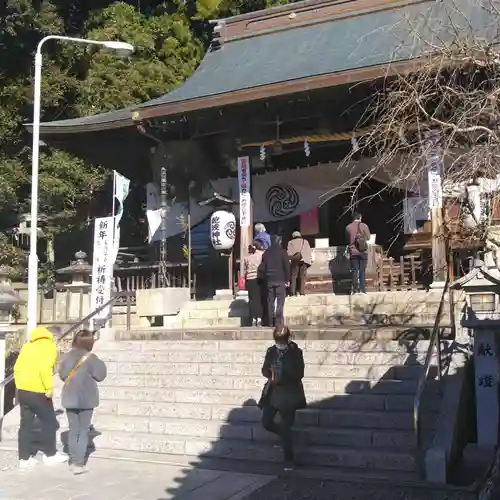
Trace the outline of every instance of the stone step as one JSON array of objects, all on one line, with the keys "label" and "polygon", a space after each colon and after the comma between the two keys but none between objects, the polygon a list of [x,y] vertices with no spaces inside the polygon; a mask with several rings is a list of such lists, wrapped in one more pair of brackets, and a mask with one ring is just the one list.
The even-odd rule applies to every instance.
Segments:
[{"label": "stone step", "polygon": [[[229,423],[203,420],[173,419],[126,415],[120,417],[104,413],[100,407],[95,413],[93,419],[93,425],[96,433],[103,434],[115,433],[146,434],[154,434],[164,440],[181,437],[189,439],[196,438],[227,440],[238,440],[244,443],[249,441],[260,443],[279,443],[278,437],[266,431],[259,422],[247,422]],[[300,425],[296,425],[293,430],[294,440],[297,446],[333,446],[348,447],[356,449],[371,449],[409,451],[415,449],[415,438],[412,430],[401,430],[373,428],[329,428]],[[18,431],[13,427],[8,427],[2,431],[2,440],[15,440]],[[66,417],[62,414],[59,418],[60,426],[60,433],[64,435],[68,429]],[[429,436],[432,430],[428,428],[425,433]]]},{"label": "stone step", "polygon": [[[287,303],[293,303],[296,305],[356,305],[360,304],[364,305],[401,304],[424,303],[428,304],[439,303],[442,291],[437,291],[413,290],[415,291],[372,292],[365,296],[335,295],[332,293],[319,293],[287,299]],[[232,300],[214,300],[192,301],[185,307],[185,311],[199,310],[220,309],[234,309],[246,307],[248,303],[246,299],[238,299]]]},{"label": "stone step", "polygon": [[[278,438],[264,429],[259,422],[249,422],[229,423],[210,421],[182,419],[184,420],[136,416],[129,416],[118,418],[114,415],[104,414],[100,410],[95,414],[93,425],[98,432],[152,433],[158,435],[162,435],[164,440],[171,436],[185,436],[191,438],[211,438],[274,443],[278,442]],[[402,430],[371,428],[327,428],[297,425],[294,429],[295,442],[299,445],[341,446],[341,447],[409,450],[415,448],[415,438],[412,430]]]},{"label": "stone step", "polygon": [[[406,325],[410,326],[427,325],[433,325],[437,313],[420,313],[416,315],[409,313],[394,313],[366,314],[362,313],[358,314],[338,314],[331,312],[325,311],[321,314],[312,314],[302,313],[293,315],[285,312],[284,317],[284,322],[289,326],[298,326],[302,327],[307,326],[344,326],[349,325],[353,326],[376,325]],[[237,317],[205,317],[202,319],[197,319],[187,318],[182,320],[182,327],[186,329],[202,329],[218,327],[239,327],[248,326],[247,318],[248,314],[242,314]],[[444,324],[450,323],[450,315],[444,314],[441,321]]]},{"label": "stone step", "polygon": [[[413,414],[409,411],[382,411],[352,410],[317,408],[309,407],[297,412],[297,426],[306,426],[318,428],[371,429],[394,431],[413,431]],[[127,431],[131,430],[126,426],[138,422],[139,428],[135,430],[146,433],[145,427],[149,421],[163,420],[170,423],[175,427],[174,421],[183,422],[185,420],[165,417],[163,412],[154,410],[148,415],[137,415],[137,409],[123,405],[110,408],[105,403],[96,413],[100,418],[105,416],[110,420],[115,420],[125,426],[122,430]],[[197,421],[199,426],[211,426],[219,427],[228,422],[235,425],[240,425],[259,422],[261,417],[261,412],[255,407],[250,411],[246,408],[219,408],[215,409],[211,416],[216,417],[210,420],[206,419],[185,419],[191,422]],[[427,412],[423,419],[426,427],[432,428],[435,414],[431,412]],[[128,413],[107,412],[113,409],[125,411]],[[189,436],[189,427],[185,431]],[[157,432],[149,430],[148,432]]]},{"label": "stone step", "polygon": [[[170,436],[166,440],[164,435],[160,434],[134,432],[130,433],[107,431],[95,437],[94,442],[97,449],[103,450],[107,449],[178,455],[183,455],[226,458],[236,460],[255,460],[267,462],[282,462],[282,450],[270,443],[263,443],[239,440],[225,439],[190,438],[185,436]],[[302,447],[298,446],[296,452],[299,463],[310,465],[332,466],[354,468],[373,471],[380,470],[409,471],[414,472],[416,466],[414,454],[409,452],[353,448],[334,446],[310,446]]]},{"label": "stone step", "polygon": [[[263,376],[247,377],[240,376],[236,377],[201,375],[158,375],[148,374],[144,375],[116,374],[111,373],[100,386],[129,387],[156,388],[161,387],[173,389],[231,389],[252,391],[256,394],[260,394],[264,381]],[[418,379],[406,380],[398,380],[384,379],[379,381],[373,380],[342,378],[315,378],[309,377],[302,380],[306,394],[310,391],[317,392],[328,392],[332,394],[337,394],[359,392],[371,392],[379,394],[415,394]],[[427,385],[433,386],[431,380]]]},{"label": "stone step", "polygon": [[[282,473],[282,463],[266,462],[262,464],[258,462],[254,463],[247,461],[239,463],[229,459],[201,457],[189,455],[173,455],[165,453],[140,452],[129,450],[99,449],[91,448],[92,458],[108,460],[114,460],[138,462],[153,462],[159,464],[172,465],[172,464],[189,468],[198,467],[202,469],[213,469],[240,472],[251,472],[257,474],[274,474],[278,475]],[[394,481],[398,484],[405,484],[408,489],[408,482],[414,482],[418,480],[418,474],[414,471],[402,471],[357,469],[338,467],[327,468],[320,466],[306,468],[308,477],[327,478],[331,480],[344,481],[348,480],[357,482],[362,481]],[[0,445],[0,451],[17,452],[17,439],[1,440]],[[475,497],[467,497],[468,500],[475,500]],[[240,495],[233,500],[241,499]]]},{"label": "stone step", "polygon": [[[382,314],[406,314],[413,315],[421,313],[434,314],[438,311],[439,302],[431,302],[419,301],[407,303],[398,303],[378,304],[374,303],[358,304],[300,304],[294,299],[289,299],[285,302],[284,309],[284,314],[292,316],[305,313],[324,313],[326,312],[350,315],[361,314],[373,315]],[[236,307],[229,305],[229,307],[221,306],[210,308],[196,309],[191,309],[182,312],[183,317],[192,318],[225,317],[223,318],[244,316],[248,314],[248,304],[243,304]],[[443,314],[449,313],[449,308],[444,308]]]},{"label": "stone step", "polygon": [[[353,318],[367,316],[400,316],[403,318],[413,318],[417,315],[421,314],[428,317],[435,316],[438,310],[439,303],[430,302],[432,303],[421,302],[406,304],[369,304],[364,307],[352,307],[340,304],[334,305],[318,305],[297,304],[294,299],[290,299],[285,303],[284,316],[290,318],[307,315],[321,317],[331,315],[347,316]],[[245,317],[249,315],[248,305],[246,304],[236,308],[231,306],[229,308],[221,307],[215,307],[212,309],[191,309],[182,314],[187,320],[195,319],[221,319]],[[442,314],[449,315],[449,311],[444,310]]]},{"label": "stone step", "polygon": [[[114,342],[101,342],[96,344],[96,353],[110,353],[114,355],[120,352],[149,354],[154,355],[163,352],[174,353],[183,352],[185,356],[196,355],[196,353],[230,353],[231,357],[235,352],[244,355],[251,352],[262,356],[272,344],[271,334],[268,339],[244,340],[139,340],[122,340]],[[396,353],[405,354],[409,352],[426,354],[430,344],[426,339],[417,342],[395,341],[390,339],[362,340],[303,340],[297,339],[295,341],[307,356],[309,352],[321,353],[327,355],[331,353],[347,353],[351,354],[368,353]],[[340,337],[347,335],[343,330],[339,330]],[[249,331],[253,329],[240,329]],[[266,331],[266,336],[270,333]],[[255,329],[257,334],[259,330]]]},{"label": "stone step", "polygon": [[[107,362],[108,375],[156,375],[168,384],[165,375],[202,375],[234,377],[244,376],[245,377],[260,376],[262,364],[212,363],[179,363],[173,362],[167,363],[151,362],[147,363]],[[398,365],[394,366],[380,365],[332,364],[328,363],[320,364],[306,364],[305,371],[305,378],[335,378],[339,377],[368,380],[382,378],[396,380],[416,379],[421,375],[423,367],[419,365]]]},{"label": "stone step", "polygon": [[[139,351],[134,349],[129,351],[99,351],[99,357],[107,363],[164,363],[188,363],[205,365],[224,363],[234,363],[242,366],[257,365],[260,371],[266,351],[252,352],[216,352],[194,351],[178,351],[170,352],[166,350],[159,350]],[[407,365],[411,366],[424,364],[426,352],[419,352],[413,354],[394,352],[332,352],[310,351],[305,350],[304,355],[304,360],[307,367],[318,365],[355,365],[359,366],[394,365]],[[437,356],[433,356],[434,363]]]},{"label": "stone step", "polygon": [[[154,415],[158,414],[170,417],[225,420],[229,418],[246,421],[254,421],[260,419],[260,411],[257,407],[256,394],[249,391],[240,391],[215,389],[195,390],[155,388],[109,387],[104,386],[100,388],[101,404],[107,408],[107,412],[129,414]],[[311,391],[306,394],[308,404],[317,408],[326,408],[352,410],[412,411],[414,396],[395,394],[390,395],[378,394],[347,394],[335,395]],[[423,399],[423,409],[437,412],[440,402],[440,395],[428,391]]]},{"label": "stone step", "polygon": [[188,328],[199,329],[215,327],[219,326],[228,327],[239,327],[244,325],[243,316],[239,316],[235,317],[219,317],[199,319],[192,319],[188,318],[182,320],[182,324],[183,328]]},{"label": "stone step", "polygon": [[[113,413],[128,412],[131,407],[142,415],[162,415],[170,417],[226,420],[230,418],[252,421],[260,418],[260,411],[257,406],[255,394],[249,396],[249,392],[229,391],[217,389],[200,391],[198,390],[142,388],[124,387],[102,387],[100,391],[102,405],[108,404]],[[307,392],[307,402],[317,408],[334,408],[350,410],[368,410],[409,411],[413,409],[413,395],[346,394],[333,396],[329,393]],[[431,393],[426,394],[423,400],[423,409],[437,411],[441,400],[439,394]]]}]

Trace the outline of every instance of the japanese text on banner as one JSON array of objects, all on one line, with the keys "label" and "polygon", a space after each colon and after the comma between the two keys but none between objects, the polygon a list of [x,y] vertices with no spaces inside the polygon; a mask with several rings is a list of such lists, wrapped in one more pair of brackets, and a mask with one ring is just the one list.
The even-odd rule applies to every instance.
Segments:
[{"label": "japanese text on banner", "polygon": [[440,144],[441,137],[438,131],[432,130],[427,132],[425,141],[428,173],[428,187],[429,209],[441,208],[442,204],[443,193],[442,188],[442,150]]},{"label": "japanese text on banner", "polygon": [[250,213],[251,207],[250,188],[251,180],[249,164],[249,157],[238,157],[238,177],[240,209],[240,227],[250,227]]},{"label": "japanese text on banner", "polygon": [[[91,311],[95,310],[110,300],[112,287],[111,286],[113,274],[114,247],[113,234],[114,222],[113,217],[95,218],[93,258],[91,298]],[[95,319],[107,319],[109,312],[109,306],[95,316]]]}]

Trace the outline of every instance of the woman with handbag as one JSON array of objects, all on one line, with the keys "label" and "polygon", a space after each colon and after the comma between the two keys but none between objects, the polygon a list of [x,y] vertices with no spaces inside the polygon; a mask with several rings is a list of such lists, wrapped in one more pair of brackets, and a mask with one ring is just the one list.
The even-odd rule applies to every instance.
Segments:
[{"label": "woman with handbag", "polygon": [[254,243],[248,247],[248,254],[244,261],[244,269],[245,285],[248,292],[249,302],[250,318],[253,326],[261,326],[262,322],[263,314],[262,298],[261,294],[262,288],[258,274],[260,264],[261,266],[263,252],[262,247],[262,243],[259,241],[254,241]]},{"label": "woman with handbag", "polygon": [[[311,266],[312,262],[312,252],[308,241],[304,239],[299,231],[294,231],[292,235],[292,240],[289,241],[287,247],[287,253],[289,257],[291,266],[291,272],[290,291],[289,289],[290,296],[296,296],[298,287],[300,295],[305,295],[305,285],[307,272],[307,268]],[[299,284],[297,288],[297,281],[299,281]]]},{"label": "woman with handbag", "polygon": [[[262,424],[265,429],[279,436],[281,440],[285,464],[285,470],[293,470],[295,458],[293,448],[292,427],[294,423],[296,410],[306,407],[306,400],[302,382],[304,374],[304,363],[302,351],[295,342],[291,341],[291,334],[288,326],[278,326],[273,330],[274,345],[268,348],[262,369],[262,375],[268,379],[263,390],[259,405],[262,410]],[[281,420],[279,424],[275,422],[275,417],[278,412]]]},{"label": "woman with handbag", "polygon": [[85,462],[89,438],[89,432],[94,409],[99,405],[99,395],[97,383],[102,381],[106,378],[107,372],[105,363],[91,352],[96,339],[95,332],[88,330],[82,330],[75,335],[71,349],[62,359],[59,369],[59,374],[64,383],[62,394],[62,405],[66,410],[69,425],[68,448],[70,463],[74,474],[80,474],[85,472]]}]

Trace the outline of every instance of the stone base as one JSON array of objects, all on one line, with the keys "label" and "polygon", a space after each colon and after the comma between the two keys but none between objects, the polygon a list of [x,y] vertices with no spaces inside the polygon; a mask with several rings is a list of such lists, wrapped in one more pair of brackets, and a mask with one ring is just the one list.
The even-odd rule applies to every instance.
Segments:
[{"label": "stone base", "polygon": [[474,476],[474,477],[479,478],[483,476],[492,462],[495,451],[495,447],[487,448],[481,447],[475,443],[470,443],[465,448],[463,452],[463,462],[464,468]]},{"label": "stone base", "polygon": [[229,300],[233,299],[233,291],[230,289],[220,289],[215,291],[215,294],[213,298],[215,300]]},{"label": "stone base", "polygon": [[174,315],[179,313],[182,308],[190,299],[189,288],[184,288],[171,287],[165,288],[144,289],[136,291],[136,309],[138,317],[148,317]]},{"label": "stone base", "polygon": [[445,281],[433,281],[433,282],[430,286],[431,289],[444,289],[445,285]]},{"label": "stone base", "polygon": [[115,329],[112,327],[104,327],[106,328],[101,328],[99,331],[99,341],[102,342],[110,342],[115,341],[116,337]]}]

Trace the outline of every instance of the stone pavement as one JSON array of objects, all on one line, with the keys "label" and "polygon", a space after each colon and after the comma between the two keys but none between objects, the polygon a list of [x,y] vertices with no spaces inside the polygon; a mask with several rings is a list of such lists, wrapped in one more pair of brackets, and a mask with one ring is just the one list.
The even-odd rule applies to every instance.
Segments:
[{"label": "stone pavement", "polygon": [[[273,479],[272,476],[203,470],[163,464],[92,458],[89,463],[89,473],[74,477],[69,471],[67,465],[47,466],[40,464],[30,470],[21,471],[13,467],[1,466],[6,459],[0,455],[0,500],[152,500],[241,500]],[[10,456],[8,463],[13,463]]]}]

